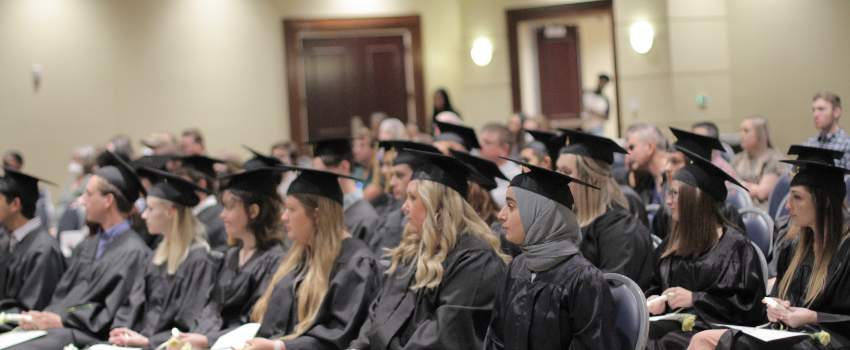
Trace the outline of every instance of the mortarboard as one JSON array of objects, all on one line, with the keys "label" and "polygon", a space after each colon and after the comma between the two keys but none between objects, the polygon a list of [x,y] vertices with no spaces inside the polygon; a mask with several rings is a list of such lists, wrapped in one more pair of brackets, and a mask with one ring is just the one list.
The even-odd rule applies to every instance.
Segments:
[{"label": "mortarboard", "polygon": [[676,142],[672,144],[670,150],[673,151],[678,151],[675,146],[679,146],[692,152],[705,159],[711,159],[712,150],[718,150],[723,151],[724,149],[719,139],[712,137],[702,135],[671,127],[669,128],[677,139]]},{"label": "mortarboard", "polygon": [[257,168],[239,173],[227,175],[219,178],[219,180],[229,180],[222,187],[222,191],[227,190],[236,190],[274,197],[278,195],[277,189],[277,185],[274,174],[284,170],[279,168]]},{"label": "mortarboard", "polygon": [[156,197],[183,205],[189,207],[194,207],[201,201],[195,191],[209,193],[211,192],[178,175],[157,169],[143,166],[141,170],[153,174],[162,181],[152,186],[147,196]]},{"label": "mortarboard", "polygon": [[243,145],[244,148],[251,152],[254,156],[254,158],[250,159],[241,165],[241,169],[245,170],[249,170],[268,167],[274,167],[283,163],[277,158],[264,155],[255,150]]},{"label": "mortarboard", "polygon": [[353,153],[351,142],[352,138],[330,138],[328,139],[323,139],[310,141],[306,142],[312,146],[312,158],[328,155],[335,156],[345,156]]},{"label": "mortarboard", "polygon": [[7,166],[3,166],[5,172],[3,177],[0,177],[0,181],[3,181],[12,191],[34,203],[40,198],[39,192],[38,183],[40,181],[51,185],[58,186],[58,185],[52,182],[35,177],[21,172],[13,168]]},{"label": "mortarboard", "polygon": [[95,174],[105,180],[110,184],[116,187],[127,200],[134,203],[139,197],[140,193],[146,194],[139,177],[130,165],[114,152],[106,151],[108,155],[107,165],[99,169]]},{"label": "mortarboard", "polygon": [[344,195],[338,181],[339,178],[349,179],[361,182],[365,180],[354,177],[339,174],[331,172],[312,169],[293,166],[279,166],[283,169],[299,172],[288,188],[287,195],[294,194],[309,194],[321,196],[331,199],[342,204]]},{"label": "mortarboard", "polygon": [[475,171],[456,158],[436,153],[418,151],[405,149],[404,152],[410,152],[415,156],[424,160],[418,165],[413,167],[413,172],[411,176],[411,180],[426,180],[439,183],[456,191],[465,199],[468,193],[468,181],[471,175]]},{"label": "mortarboard", "polygon": [[594,135],[577,130],[567,129],[560,129],[568,139],[568,145],[564,148],[560,150],[560,154],[573,154],[599,160],[607,163],[612,164],[614,160],[614,153],[619,153],[626,154],[628,152],[611,139]]},{"label": "mortarboard", "polygon": [[181,158],[182,163],[180,167],[187,169],[191,169],[196,170],[212,178],[215,178],[217,174],[216,173],[213,166],[218,163],[225,163],[225,161],[217,159],[204,156],[195,155],[191,156],[188,156]]},{"label": "mortarboard", "polygon": [[564,174],[548,169],[507,158],[501,157],[502,158],[527,168],[531,171],[515,176],[511,181],[511,186],[518,187],[533,192],[563,205],[572,210],[574,199],[568,184],[573,182],[599,190],[599,188]]},{"label": "mortarboard", "polygon": [[441,133],[435,139],[435,141],[450,141],[458,143],[464,147],[469,151],[476,148],[480,149],[481,147],[479,143],[474,129],[466,126],[455,124],[435,121]]},{"label": "mortarboard", "polygon": [[792,145],[787,153],[790,155],[796,155],[798,156],[796,160],[803,160],[817,162],[821,162],[826,164],[835,165],[835,159],[840,159],[844,156],[844,152],[840,151],[821,148],[796,145]]},{"label": "mortarboard", "polygon": [[379,147],[388,150],[394,150],[396,154],[393,160],[393,165],[406,164],[410,165],[412,168],[421,162],[421,159],[414,155],[403,150],[410,149],[426,152],[440,153],[439,149],[429,144],[403,140],[388,140],[379,142]]},{"label": "mortarboard", "polygon": [[690,164],[688,164],[677,172],[673,179],[683,182],[696,187],[709,194],[718,201],[722,202],[726,200],[728,192],[725,182],[728,181],[746,190],[746,188],[730,175],[718,167],[711,163],[712,162],[681,146],[677,145],[675,148],[685,154],[690,160]]},{"label": "mortarboard", "polygon": [[472,155],[466,152],[454,150],[450,150],[451,154],[465,164],[470,167],[475,171],[472,175],[481,175],[479,176],[471,176],[468,180],[478,184],[489,192],[497,187],[496,178],[510,181],[501,171],[496,163],[486,159]]}]

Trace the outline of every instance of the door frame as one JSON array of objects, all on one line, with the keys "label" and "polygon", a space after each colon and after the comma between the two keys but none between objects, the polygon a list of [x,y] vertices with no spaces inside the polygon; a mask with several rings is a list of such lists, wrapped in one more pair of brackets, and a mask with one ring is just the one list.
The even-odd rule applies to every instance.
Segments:
[{"label": "door frame", "polygon": [[284,38],[284,47],[286,64],[291,140],[300,147],[308,140],[305,79],[302,57],[302,38],[333,38],[401,35],[410,42],[409,52],[405,54],[406,65],[412,67],[412,81],[406,81],[408,92],[412,91],[414,106],[408,105],[408,119],[413,114],[417,125],[424,131],[425,121],[425,105],[420,23],[420,16],[367,18],[301,20],[295,19],[283,20]]},{"label": "door frame", "polygon": [[[522,104],[519,57],[518,26],[520,22],[524,21],[573,16],[578,16],[602,14],[611,16],[612,34],[612,43],[614,47],[614,76],[618,77],[615,22],[613,18],[613,5],[612,0],[593,1],[540,7],[506,10],[507,27],[509,48],[512,101],[513,110],[522,111]],[[622,115],[619,100],[617,106],[617,132],[621,132]],[[618,100],[620,96],[619,79],[615,79],[614,83]]]}]

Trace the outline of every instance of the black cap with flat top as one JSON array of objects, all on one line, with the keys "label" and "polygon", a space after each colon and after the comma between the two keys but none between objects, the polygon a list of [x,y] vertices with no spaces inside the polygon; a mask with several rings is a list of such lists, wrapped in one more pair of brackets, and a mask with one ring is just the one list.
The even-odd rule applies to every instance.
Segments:
[{"label": "black cap with flat top", "polygon": [[564,134],[567,139],[566,146],[560,150],[560,154],[573,154],[598,160],[611,164],[614,162],[614,153],[620,153],[624,154],[629,153],[614,141],[608,138],[598,136],[572,129],[560,129]]},{"label": "black cap with flat top", "polygon": [[420,157],[424,160],[412,169],[411,180],[426,180],[442,184],[458,192],[462,197],[466,198],[468,191],[468,181],[475,171],[456,158],[441,154],[405,149],[406,152],[411,152],[415,157]]},{"label": "black cap with flat top", "polygon": [[59,186],[52,182],[29,175],[7,166],[3,166],[4,172],[4,176],[0,177],[0,181],[4,182],[9,189],[17,193],[22,197],[34,202],[38,200],[40,196],[39,194],[38,181],[55,186]]},{"label": "black cap with flat top", "polygon": [[515,176],[511,181],[511,186],[521,188],[533,192],[563,205],[572,210],[574,199],[568,184],[573,182],[599,190],[599,188],[564,174],[555,171],[508,158],[502,157],[501,158],[515,163],[529,169],[529,171]]},{"label": "black cap with flat top", "polygon": [[201,201],[195,191],[210,193],[211,192],[180,176],[172,173],[148,167],[142,167],[143,170],[156,176],[162,180],[158,183],[153,185],[148,193],[148,197],[156,197],[190,207],[196,206]]},{"label": "black cap with flat top", "polygon": [[254,158],[250,159],[241,165],[241,169],[246,170],[250,170],[268,167],[274,167],[283,164],[278,158],[267,156],[247,146],[243,145],[244,148],[251,152],[254,156]]},{"label": "black cap with flat top", "polygon": [[441,133],[435,139],[435,141],[452,141],[460,144],[469,151],[476,148],[480,149],[481,147],[475,132],[472,128],[466,126],[450,123],[435,121]]},{"label": "black cap with flat top", "polygon": [[687,156],[690,160],[690,164],[688,164],[677,172],[673,179],[692,185],[709,194],[716,199],[721,202],[726,200],[728,192],[725,182],[728,181],[746,190],[746,188],[733,177],[718,167],[711,163],[711,161],[702,157],[691,151],[677,145],[676,148]]},{"label": "black cap with flat top", "polygon": [[354,177],[339,174],[331,172],[292,166],[278,166],[283,170],[296,171],[298,175],[292,182],[288,188],[287,195],[294,194],[309,194],[321,196],[331,199],[342,204],[344,196],[338,180],[341,178],[354,180],[360,182],[365,180]]},{"label": "black cap with flat top", "polygon": [[285,170],[278,167],[273,168],[260,168],[249,170],[239,173],[227,175],[217,179],[222,180],[227,180],[222,187],[222,191],[229,190],[236,190],[274,197],[278,196],[277,188],[277,184],[274,174]]},{"label": "black cap with flat top", "polygon": [[712,150],[716,150],[723,151],[724,149],[719,139],[712,137],[702,135],[671,127],[669,128],[677,139],[671,148],[675,149],[675,146],[679,146],[692,152],[705,159],[711,159],[712,154]]},{"label": "black cap with flat top", "polygon": [[388,150],[395,150],[395,157],[393,160],[393,165],[407,164],[412,167],[421,162],[421,159],[408,152],[404,151],[406,149],[411,149],[425,152],[440,153],[439,149],[429,144],[422,143],[404,140],[388,140],[379,142],[379,147]]},{"label": "black cap with flat top", "polygon": [[139,197],[141,193],[147,195],[142,185],[139,177],[135,172],[133,168],[118,155],[110,151],[106,151],[109,157],[108,165],[99,169],[94,174],[105,180],[110,184],[116,187],[127,200],[134,203]]},{"label": "black cap with flat top", "polygon": [[835,160],[843,158],[845,152],[821,148],[796,145],[792,145],[787,153],[790,155],[796,155],[798,156],[796,160],[806,161],[821,162],[825,164],[835,165]]},{"label": "black cap with flat top", "polygon": [[843,152],[811,147],[807,147],[795,145],[789,149],[789,154],[798,155],[797,160],[780,160],[784,163],[791,164],[794,168],[796,174],[791,181],[790,186],[806,186],[820,189],[825,191],[827,195],[833,195],[844,200],[847,190],[844,178],[846,174],[850,174],[850,170],[835,166],[835,159],[839,159],[843,157]]},{"label": "black cap with flat top", "polygon": [[541,144],[550,158],[552,163],[553,168],[554,168],[562,148],[566,146],[566,136],[563,134],[559,134],[552,132],[532,130],[525,130],[536,140],[532,142],[526,147],[537,148],[536,143]]},{"label": "black cap with flat top", "polygon": [[472,155],[466,152],[450,149],[452,155],[463,163],[472,168],[474,171],[468,180],[479,185],[486,190],[491,191],[497,187],[496,179],[509,180],[501,171],[496,163],[486,159]]},{"label": "black cap with flat top", "polygon": [[187,169],[191,169],[196,170],[210,177],[215,178],[217,174],[214,169],[214,164],[221,163],[225,163],[225,161],[205,156],[194,155],[192,156],[188,156],[181,158],[181,167]]},{"label": "black cap with flat top", "polygon": [[329,139],[311,140],[306,143],[312,146],[312,158],[328,155],[335,156],[345,156],[353,152],[352,145],[352,138],[327,138]]},{"label": "black cap with flat top", "polygon": [[155,169],[165,171],[168,162],[174,159],[174,156],[170,155],[146,155],[148,156],[143,156],[135,160],[131,163],[135,170],[137,175],[141,178],[147,178],[154,184],[163,180],[158,174],[146,170],[151,168]]}]

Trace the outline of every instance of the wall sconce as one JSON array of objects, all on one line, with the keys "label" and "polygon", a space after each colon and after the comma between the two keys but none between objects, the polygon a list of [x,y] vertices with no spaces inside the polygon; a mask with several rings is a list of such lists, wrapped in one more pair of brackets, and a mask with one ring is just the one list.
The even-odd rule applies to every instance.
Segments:
[{"label": "wall sconce", "polygon": [[485,38],[479,38],[474,41],[472,50],[471,51],[471,57],[475,64],[482,67],[488,65],[491,61],[493,52],[493,48],[491,43],[489,39]]},{"label": "wall sconce", "polygon": [[630,41],[631,45],[635,51],[641,54],[647,53],[652,48],[654,37],[654,32],[652,27],[647,21],[639,21],[632,25],[630,29]]}]

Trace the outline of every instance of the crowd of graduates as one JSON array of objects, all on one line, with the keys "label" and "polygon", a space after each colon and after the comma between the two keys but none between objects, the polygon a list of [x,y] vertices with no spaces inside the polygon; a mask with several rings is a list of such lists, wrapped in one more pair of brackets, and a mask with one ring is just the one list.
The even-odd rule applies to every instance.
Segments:
[{"label": "crowd of graduates", "polygon": [[[56,238],[65,234],[39,209],[44,197],[39,178],[6,163],[0,183],[0,312],[17,317],[12,322],[0,321],[0,331],[45,330],[46,334],[8,349],[61,349],[70,344],[82,349],[99,343],[141,348],[210,349],[221,337],[247,323],[259,323],[256,334],[243,349],[621,349],[614,297],[603,274],[617,273],[633,281],[644,293],[650,315],[685,313],[696,316],[689,328],[676,321],[650,321],[646,349],[850,349],[850,278],[845,176],[848,138],[838,126],[840,99],[829,93],[814,95],[813,108],[819,136],[789,149],[796,161],[774,154],[763,116],[742,122],[742,153],[724,160],[725,147],[711,123],[697,123],[690,131],[670,127],[676,141],[669,145],[657,126],[633,125],[622,142],[574,129],[548,131],[489,124],[478,134],[457,116],[435,116],[433,136],[410,137],[403,124],[385,120],[350,137],[310,140],[310,156],[299,162],[292,144],[274,145],[270,155],[250,149],[254,157],[239,166],[205,155],[200,132],[184,133],[183,150],[169,151],[161,143],[145,140],[156,153],[133,160],[115,144],[99,153],[89,175],[69,181],[81,195],[62,211],[81,209],[88,234],[66,259]],[[728,200],[730,191],[748,191],[756,206],[764,202],[763,189],[787,170],[792,172],[786,218],[777,222],[770,268],[765,270],[735,205]],[[767,343],[721,324],[829,334],[829,342],[805,336]],[[822,104],[828,103],[831,123],[818,121]]]}]

